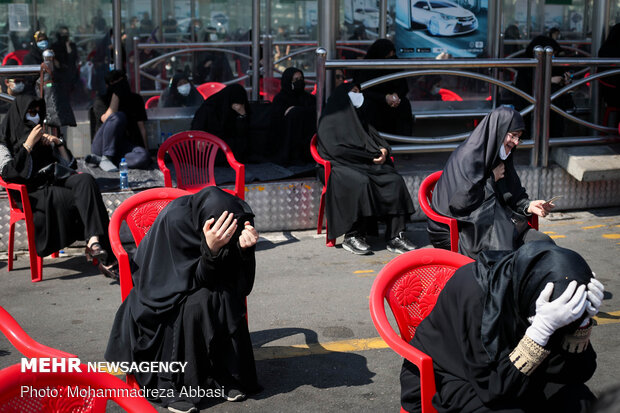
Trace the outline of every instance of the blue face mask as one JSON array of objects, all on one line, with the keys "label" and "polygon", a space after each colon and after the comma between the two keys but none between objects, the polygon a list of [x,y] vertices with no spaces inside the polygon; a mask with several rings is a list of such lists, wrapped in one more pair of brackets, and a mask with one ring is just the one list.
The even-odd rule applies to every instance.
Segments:
[{"label": "blue face mask", "polygon": [[49,44],[48,40],[44,40],[37,42],[37,47],[42,50],[44,50],[48,48]]}]

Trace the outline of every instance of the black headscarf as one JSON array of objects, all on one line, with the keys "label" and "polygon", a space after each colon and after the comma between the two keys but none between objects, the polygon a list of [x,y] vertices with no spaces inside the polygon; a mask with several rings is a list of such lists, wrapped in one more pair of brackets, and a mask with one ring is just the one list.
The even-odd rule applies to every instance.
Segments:
[{"label": "black headscarf", "polygon": [[[197,268],[207,246],[202,229],[206,221],[211,218],[217,219],[225,211],[232,212],[238,221],[237,230],[228,243],[220,251],[223,260],[227,260],[227,272],[234,273],[230,267],[240,265],[240,259],[234,260],[239,253],[238,241],[245,221],[253,222],[254,214],[248,205],[240,199],[216,187],[210,186],[193,195],[182,197],[172,202],[158,216],[150,230],[138,247],[134,260],[138,268],[133,280],[136,299],[140,301],[139,308],[134,306],[134,311],[141,311],[144,317],[157,317],[173,309],[191,292],[200,287],[195,277]],[[248,280],[250,290],[253,282],[253,275],[252,280]],[[222,274],[223,280],[227,274]]]},{"label": "black headscarf", "polygon": [[203,130],[214,134],[219,137],[224,139],[233,133],[235,117],[239,114],[231,108],[233,103],[239,103],[244,105],[247,113],[249,113],[249,103],[246,90],[240,84],[232,84],[227,86],[222,90],[206,99],[196,113],[191,127],[195,130]]},{"label": "black headscarf", "polygon": [[[439,213],[448,214],[453,208],[474,210],[484,201],[484,184],[500,161],[500,148],[508,131],[524,130],[524,122],[518,111],[508,107],[498,107],[484,118],[471,134],[451,155],[445,167],[442,175],[433,195],[433,206]],[[510,152],[508,159],[513,156]]]},{"label": "black headscarf", "polygon": [[9,110],[0,127],[0,142],[6,146],[12,154],[15,154],[19,148],[26,140],[30,132],[35,125],[31,122],[25,119],[28,108],[38,105],[39,109],[40,122],[44,121],[46,110],[44,101],[28,94],[20,94],[15,97],[15,101],[11,104]]},{"label": "black headscarf", "polygon": [[607,37],[599,50],[598,55],[600,57],[620,57],[620,22],[611,28],[609,33]]},{"label": "black headscarf", "polygon": [[[482,343],[490,359],[495,360],[504,355],[502,352],[511,350],[515,343],[519,341],[529,323],[527,319],[535,314],[537,299],[547,283],[552,282],[554,286],[551,300],[555,299],[563,293],[571,281],[575,280],[580,285],[587,285],[592,275],[592,271],[586,262],[578,253],[558,246],[550,242],[529,242],[513,253],[497,251],[486,251],[481,253],[475,265],[474,276],[483,292],[484,302],[481,330]],[[585,316],[565,328],[574,331]]]},{"label": "black headscarf", "polygon": [[274,112],[280,119],[284,116],[284,112],[291,106],[297,106],[315,109],[316,105],[316,100],[314,96],[307,92],[303,88],[299,89],[293,89],[293,76],[297,73],[302,73],[302,83],[304,78],[302,71],[293,67],[289,67],[283,73],[281,79],[281,88],[279,93],[273,98]]},{"label": "black headscarf", "polygon": [[321,119],[328,115],[342,111],[347,110],[351,106],[351,102],[348,94],[351,90],[357,84],[353,83],[343,83],[335,89],[329,97],[321,113],[320,118]]},{"label": "black headscarf", "polygon": [[364,58],[365,59],[386,59],[388,55],[391,51],[396,51],[395,47],[392,41],[388,39],[378,39],[370,46]]},{"label": "black headscarf", "polygon": [[[190,81],[188,76],[183,73],[176,73],[171,79],[168,86],[161,96],[159,106],[164,107],[196,106],[201,104],[204,99],[202,97],[195,87]],[[186,96],[181,95],[177,90],[178,85],[181,80],[186,80],[190,86],[190,93]]]},{"label": "black headscarf", "polygon": [[302,80],[304,79],[303,72],[295,67],[288,67],[283,73],[281,79],[281,88],[280,92],[287,94],[298,94],[293,89],[293,76],[297,73],[302,73]]},{"label": "black headscarf", "polygon": [[552,47],[555,55],[559,54],[562,50],[562,49],[558,42],[551,38],[543,35],[539,35],[534,38],[528,45],[525,52],[525,57],[530,58],[534,58],[534,49],[536,46],[540,46],[544,48],[548,46]]}]

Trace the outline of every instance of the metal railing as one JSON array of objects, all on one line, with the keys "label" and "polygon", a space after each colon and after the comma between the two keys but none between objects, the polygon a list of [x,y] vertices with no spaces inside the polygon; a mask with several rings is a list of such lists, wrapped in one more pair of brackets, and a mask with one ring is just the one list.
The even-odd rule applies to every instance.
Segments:
[{"label": "metal railing", "polygon": [[[530,105],[520,111],[523,116],[532,112],[532,139],[524,141],[520,146],[532,149],[531,166],[548,166],[549,146],[603,143],[618,141],[616,129],[586,121],[566,112],[552,103],[558,97],[586,83],[602,77],[620,74],[620,59],[552,58],[553,48],[536,47],[534,59],[494,59],[422,60],[405,59],[395,60],[326,60],[326,50],[321,48],[317,49],[317,111],[319,116],[325,99],[324,93],[327,70],[340,68],[360,70],[377,69],[400,69],[405,71],[390,74],[361,83],[362,90],[375,85],[396,79],[427,75],[449,75],[476,79],[507,90],[526,100]],[[470,132],[443,137],[417,137],[394,135],[381,133],[386,139],[401,144],[392,146],[394,153],[421,153],[454,150]],[[470,72],[463,69],[495,69],[497,68],[531,68],[534,74],[533,95],[528,94],[508,83],[480,73]],[[614,135],[577,137],[549,138],[549,116],[551,110],[572,121],[595,131],[615,134]],[[551,72],[553,67],[590,67],[592,72],[599,68],[606,67],[614,68],[574,82],[551,94]]]}]

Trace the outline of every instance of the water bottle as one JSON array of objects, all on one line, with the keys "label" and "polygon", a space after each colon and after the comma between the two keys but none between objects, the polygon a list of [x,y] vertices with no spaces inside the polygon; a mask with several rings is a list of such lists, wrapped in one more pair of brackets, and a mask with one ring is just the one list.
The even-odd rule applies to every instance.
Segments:
[{"label": "water bottle", "polygon": [[122,158],[120,163],[119,165],[120,185],[120,189],[123,190],[129,190],[128,172],[129,170],[127,163],[125,159],[126,158]]},{"label": "water bottle", "polygon": [[161,132],[159,145],[161,146],[165,141],[166,139],[166,134],[165,132]]}]

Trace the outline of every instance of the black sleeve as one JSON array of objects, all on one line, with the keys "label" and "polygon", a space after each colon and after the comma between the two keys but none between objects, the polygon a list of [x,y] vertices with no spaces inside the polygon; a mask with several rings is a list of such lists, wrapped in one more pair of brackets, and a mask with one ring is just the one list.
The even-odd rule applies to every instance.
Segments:
[{"label": "black sleeve", "polygon": [[522,185],[519,177],[513,164],[512,157],[505,160],[505,177],[496,182],[496,186],[499,194],[505,203],[507,205],[514,211],[523,215],[523,207],[529,203],[529,198],[525,189]]},{"label": "black sleeve", "polygon": [[12,182],[21,184],[25,184],[31,176],[32,170],[32,160],[27,150],[22,145],[12,158],[7,147],[1,144],[0,152],[3,152],[4,162],[1,172],[2,179],[8,182]]},{"label": "black sleeve", "polygon": [[131,104],[133,118],[136,122],[143,121],[147,121],[147,115],[144,102],[141,96],[137,94],[131,94],[131,98],[132,106]]},{"label": "black sleeve", "polygon": [[223,248],[219,250],[217,255],[213,255],[207,244],[203,236],[201,246],[201,258],[196,269],[195,277],[197,285],[208,288],[214,288],[216,284],[216,276],[221,269],[224,255],[224,250]]}]

